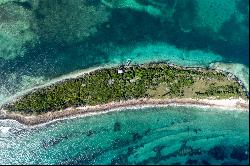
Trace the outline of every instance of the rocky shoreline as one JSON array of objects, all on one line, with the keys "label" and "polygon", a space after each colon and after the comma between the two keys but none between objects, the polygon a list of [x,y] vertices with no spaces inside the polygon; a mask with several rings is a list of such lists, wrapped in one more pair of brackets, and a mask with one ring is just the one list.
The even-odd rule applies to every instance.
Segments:
[{"label": "rocky shoreline", "polygon": [[[12,102],[17,100],[21,97],[36,90],[44,87],[61,83],[65,80],[70,79],[81,77],[87,74],[98,71],[104,69],[108,69],[120,67],[121,68],[127,67],[126,65],[108,64],[104,65],[103,65],[80,70],[61,76],[39,86],[34,87],[18,93],[15,95],[5,100],[4,104]],[[212,66],[212,64],[210,67],[206,67],[198,66],[200,67],[182,66],[171,63],[167,61],[153,61],[148,63],[142,64],[130,64],[141,67],[146,66],[151,64],[156,65],[161,65],[159,64],[167,65],[167,66],[183,70],[203,71],[210,70],[217,73],[222,73],[226,75],[230,79],[232,79],[236,81],[241,87],[248,97],[249,97],[249,92],[247,86],[242,83],[241,79],[233,73],[229,71],[223,70]]]},{"label": "rocky shoreline", "polygon": [[[166,98],[145,97],[125,99],[115,100],[107,102],[106,104],[100,103],[89,105],[77,105],[73,107],[70,105],[66,107],[62,108],[58,110],[48,111],[43,112],[40,114],[27,114],[23,112],[15,111],[10,111],[4,107],[4,104],[0,109],[0,119],[13,119],[17,121],[26,125],[31,126],[46,123],[51,121],[75,116],[86,115],[94,113],[110,112],[115,109],[122,109],[126,108],[135,107],[139,108],[147,106],[157,107],[161,106],[174,105],[195,106],[202,107],[202,106],[209,107],[214,107],[230,109],[236,109],[245,110],[249,111],[248,94],[244,85],[240,83],[240,79],[233,74],[218,69],[199,67],[192,67],[180,66],[173,64],[164,62],[153,62],[146,64],[134,65],[132,66],[145,67],[150,66],[152,67],[160,65],[167,66],[172,70],[176,70],[204,72],[210,71],[213,73],[222,73],[229,81],[234,80],[242,88],[244,93],[246,93],[247,98],[242,99],[241,97],[231,97],[228,99],[219,99],[212,96],[205,98],[189,97],[185,97],[185,96],[181,98],[177,97]],[[37,90],[51,86],[55,86],[63,83],[71,79],[75,79],[83,77],[92,73],[94,74],[100,71],[104,70],[113,69],[122,71],[126,71],[127,68],[132,67],[129,65],[123,65],[119,66],[113,65],[108,66],[101,66],[80,71],[58,78],[46,84],[27,91],[17,95],[11,99],[6,104],[6,105],[13,102],[18,102],[25,95],[31,94]]]},{"label": "rocky shoreline", "polygon": [[54,112],[50,112],[35,116],[28,116],[17,113],[9,112],[4,111],[6,110],[1,109],[0,119],[12,119],[17,121],[28,126],[32,126],[50,122],[50,121],[59,120],[65,118],[78,117],[78,116],[94,114],[110,112],[116,110],[129,108],[134,107],[138,108],[147,107],[157,107],[173,105],[180,106],[188,106],[209,107],[225,109],[234,109],[246,111],[249,111],[249,101],[241,99],[225,99],[221,100],[207,99],[192,99],[188,98],[178,99],[149,99],[143,98],[141,99],[136,99],[124,101],[117,102],[113,102],[94,106],[74,107],[70,107],[66,109]]}]

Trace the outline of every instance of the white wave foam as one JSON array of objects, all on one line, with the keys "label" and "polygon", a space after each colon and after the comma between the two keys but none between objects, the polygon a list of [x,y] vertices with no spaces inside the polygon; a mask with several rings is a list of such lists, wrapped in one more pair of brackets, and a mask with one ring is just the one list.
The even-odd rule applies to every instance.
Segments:
[{"label": "white wave foam", "polygon": [[0,126],[0,132],[5,135],[9,133],[9,130],[12,128],[10,127],[6,127]]}]

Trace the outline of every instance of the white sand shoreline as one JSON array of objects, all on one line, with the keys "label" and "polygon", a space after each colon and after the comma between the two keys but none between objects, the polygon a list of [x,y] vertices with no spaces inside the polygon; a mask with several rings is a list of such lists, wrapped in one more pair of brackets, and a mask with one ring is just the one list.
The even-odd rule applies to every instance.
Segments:
[{"label": "white sand shoreline", "polygon": [[[11,102],[26,94],[35,90],[41,88],[58,83],[58,82],[63,81],[67,79],[76,78],[80,76],[84,76],[84,75],[97,70],[102,69],[116,67],[120,66],[122,64],[106,64],[99,66],[95,66],[88,68],[80,70],[75,71],[70,73],[53,79],[41,85],[30,88],[24,91],[19,92],[16,94],[10,97],[4,101],[3,105],[6,103]],[[198,68],[206,69],[205,67],[199,66],[192,67],[186,66],[182,66],[170,63],[166,61],[167,62],[161,61],[151,61],[150,63],[162,63],[174,65],[178,68],[184,68],[188,67],[190,69],[200,69]],[[220,69],[217,69],[211,64],[209,68],[209,69],[213,70],[214,69],[218,70],[220,72],[228,72],[232,74],[234,74],[229,71]],[[136,64],[137,65],[146,65],[144,64]],[[132,65],[136,65],[134,64],[132,64]],[[238,76],[237,78],[239,79]],[[1,108],[1,104],[0,106]]]},{"label": "white sand shoreline", "polygon": [[[135,106],[129,106],[125,107],[115,108],[108,110],[97,112],[92,112],[84,114],[74,115],[67,117],[56,119],[55,119],[51,121],[36,125],[32,126],[28,126],[28,127],[33,128],[47,126],[45,125],[51,124],[55,122],[60,121],[71,119],[81,118],[91,116],[100,115],[108,113],[110,113],[118,111],[134,110],[138,110],[148,108],[157,108],[176,107],[186,107],[191,108],[212,109],[216,109],[222,111],[235,111],[235,108],[227,107],[229,108],[223,107],[221,107],[215,106],[214,107],[202,105],[195,104],[197,105],[192,104],[188,105],[189,104],[177,104],[173,103],[171,104],[153,105],[148,105],[150,104],[145,105]],[[249,112],[249,110],[247,109],[237,109],[237,112]]]},{"label": "white sand shoreline", "polygon": [[[13,119],[19,122],[28,126],[35,126],[39,125],[46,124],[59,120],[72,118],[82,116],[88,116],[121,110],[133,108],[137,109],[141,108],[150,107],[156,107],[179,106],[187,106],[203,108],[218,108],[222,110],[230,110],[245,111],[249,112],[249,101],[244,100],[240,98],[238,99],[229,99],[217,100],[212,98],[204,99],[179,98],[173,99],[144,99],[136,99],[124,101],[114,102],[109,103],[100,105],[93,106],[75,107],[76,108],[71,107],[60,111],[50,112],[35,116],[29,116],[23,115],[16,113],[11,113],[5,110],[0,110],[0,119]],[[114,67],[118,67],[118,64],[106,64],[106,65],[85,69],[59,77],[48,82],[42,85],[29,89],[9,98],[8,101],[12,101],[16,100],[21,96],[27,93],[37,89],[57,83],[64,80],[72,78],[76,78],[85,74],[101,69]],[[195,69],[198,67],[188,67]],[[163,62],[153,62],[156,63],[165,63]],[[181,68],[182,66],[175,65]],[[202,68],[201,66],[197,69]]]},{"label": "white sand shoreline", "polygon": [[70,107],[60,111],[50,112],[43,114],[35,116],[25,116],[20,114],[12,113],[7,113],[3,109],[1,111],[6,113],[4,119],[12,119],[18,121],[18,122],[30,127],[36,127],[46,125],[53,122],[62,120],[66,119],[70,119],[80,117],[90,116],[102,114],[117,111],[121,111],[129,109],[136,109],[136,110],[144,108],[176,106],[195,107],[207,109],[212,108],[217,108],[221,110],[234,111],[240,111],[249,112],[249,102],[245,100],[241,99],[225,99],[221,100],[207,99],[198,99],[200,100],[187,98],[179,99],[148,99],[142,98],[144,99],[135,99],[126,101],[114,102],[109,103],[100,105],[93,106],[75,107],[76,108]]},{"label": "white sand shoreline", "polygon": [[41,85],[33,87],[17,93],[14,95],[6,99],[2,104],[4,104],[10,102],[11,102],[24,95],[37,89],[38,89],[55,84],[61,81],[65,81],[64,80],[78,77],[100,69],[109,68],[119,66],[115,64],[105,64],[105,65],[94,67],[92,67],[80,70],[75,71],[65,75],[63,75],[59,77],[53,79]]}]

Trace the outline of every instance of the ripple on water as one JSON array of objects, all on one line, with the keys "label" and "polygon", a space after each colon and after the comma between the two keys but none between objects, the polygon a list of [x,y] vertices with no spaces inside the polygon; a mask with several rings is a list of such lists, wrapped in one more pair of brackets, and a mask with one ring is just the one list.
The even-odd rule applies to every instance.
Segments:
[{"label": "ripple on water", "polygon": [[[249,123],[248,112],[228,111],[222,111],[214,109],[204,109],[193,107],[178,107],[171,106],[160,108],[144,108],[137,111],[135,110],[118,111],[99,115],[64,120],[35,128],[22,128],[21,134],[12,134],[11,139],[3,137],[0,140],[1,151],[0,156],[0,164],[22,163],[37,164],[138,164],[171,164],[175,163],[186,164],[224,164],[230,162],[238,164],[248,163],[249,130],[248,123]],[[13,130],[5,124],[3,131],[9,131]],[[15,127],[20,129],[21,127]]]}]

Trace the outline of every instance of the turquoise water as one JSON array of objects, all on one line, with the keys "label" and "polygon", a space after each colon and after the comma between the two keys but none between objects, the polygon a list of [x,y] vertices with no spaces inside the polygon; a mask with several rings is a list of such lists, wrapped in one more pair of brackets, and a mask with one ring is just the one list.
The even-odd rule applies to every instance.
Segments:
[{"label": "turquoise water", "polygon": [[[249,78],[246,73],[249,68],[249,0],[243,0],[81,0],[0,0],[0,105],[5,102],[7,98],[32,87],[46,83],[53,79],[66,74],[91,67],[124,63],[129,59],[135,64],[153,61],[166,61],[185,66],[207,66],[215,62],[226,63],[226,67],[238,74],[243,81],[249,83]],[[182,107],[169,107],[167,108],[154,108],[132,111],[117,112],[89,117],[61,121],[38,128],[31,129],[11,121],[0,121],[0,164],[125,164],[229,164],[249,164],[248,154],[249,150],[249,113],[199,109]]]},{"label": "turquoise water", "polygon": [[178,107],[171,106],[163,108],[147,108],[114,112],[99,115],[59,121],[35,128],[29,128],[13,123],[8,123],[0,122],[4,127],[0,133],[0,164],[229,164],[245,164],[249,163],[249,113],[245,112],[210,109],[202,109],[190,107]]},{"label": "turquoise water", "polygon": [[0,104],[7,98],[19,92],[38,85],[43,84],[59,76],[82,69],[100,65],[125,63],[127,59],[131,59],[133,63],[141,63],[161,60],[187,66],[207,66],[211,63],[215,62],[244,64],[249,70],[249,40],[249,22],[249,1],[245,0],[173,0],[169,1],[159,0],[56,0],[19,1],[9,0],[0,0],[0,22],[1,26],[0,33]]}]

